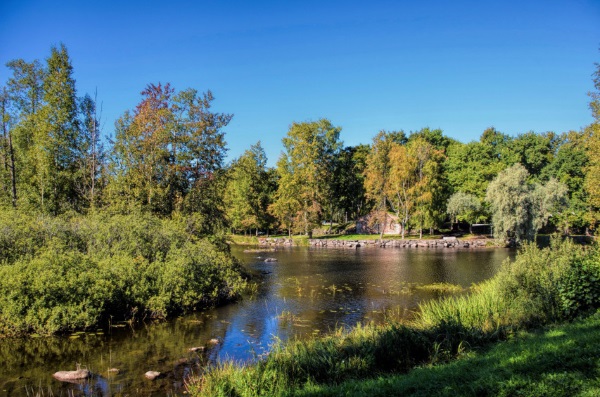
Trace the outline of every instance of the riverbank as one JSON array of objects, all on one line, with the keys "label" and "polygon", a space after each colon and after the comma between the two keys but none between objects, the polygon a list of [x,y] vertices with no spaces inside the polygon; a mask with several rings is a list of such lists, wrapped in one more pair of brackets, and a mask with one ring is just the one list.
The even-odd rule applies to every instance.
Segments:
[{"label": "riverbank", "polygon": [[409,396],[516,396],[531,397],[596,396],[600,395],[600,312],[590,317],[574,322],[531,332],[522,332],[509,341],[495,345],[487,350],[470,352],[457,361],[447,364],[418,368],[407,374],[382,377],[375,379],[345,382],[338,385],[310,385],[301,390],[290,391],[289,395],[306,397],[329,396],[382,397],[394,395]]},{"label": "riverbank", "polygon": [[600,306],[600,288],[595,281],[600,277],[600,262],[597,250],[576,246],[569,242],[554,241],[551,248],[540,249],[532,245],[525,246],[514,262],[505,264],[497,276],[473,288],[469,295],[428,302],[422,305],[416,319],[408,323],[389,322],[383,325],[360,326],[347,333],[341,330],[325,337],[276,345],[265,359],[253,365],[241,367],[233,364],[223,364],[190,381],[189,390],[192,395],[220,396],[225,395],[247,396],[299,394],[348,382],[359,381],[404,373],[416,367],[434,365],[444,363],[513,336],[520,332],[566,321],[594,310]]}]

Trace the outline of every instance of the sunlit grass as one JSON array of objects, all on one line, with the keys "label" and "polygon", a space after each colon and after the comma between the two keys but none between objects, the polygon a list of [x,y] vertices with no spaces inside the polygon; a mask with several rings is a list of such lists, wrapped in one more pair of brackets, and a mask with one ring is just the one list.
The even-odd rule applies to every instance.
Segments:
[{"label": "sunlit grass", "polygon": [[310,382],[302,389],[292,391],[287,395],[302,396],[364,396],[371,397],[397,395],[408,396],[516,396],[530,397],[545,396],[551,397],[574,396],[600,396],[600,315],[596,315],[585,320],[547,330],[520,334],[508,342],[495,345],[489,351],[468,353],[464,358],[448,364],[418,368],[405,375],[396,375],[368,380],[350,381],[335,386],[315,384]]}]

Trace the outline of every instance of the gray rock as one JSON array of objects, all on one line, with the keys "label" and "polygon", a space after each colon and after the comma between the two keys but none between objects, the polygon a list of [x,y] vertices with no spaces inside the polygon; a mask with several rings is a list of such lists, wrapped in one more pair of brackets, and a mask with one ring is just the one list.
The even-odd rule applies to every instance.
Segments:
[{"label": "gray rock", "polygon": [[79,369],[74,371],[59,371],[53,374],[53,377],[60,381],[72,381],[77,380],[86,379],[91,376],[91,372],[86,369]]}]

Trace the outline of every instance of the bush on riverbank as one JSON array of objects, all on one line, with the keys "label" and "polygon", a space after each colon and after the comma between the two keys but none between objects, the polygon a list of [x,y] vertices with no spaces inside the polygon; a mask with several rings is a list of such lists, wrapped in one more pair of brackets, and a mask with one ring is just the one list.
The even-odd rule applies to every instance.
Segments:
[{"label": "bush on riverbank", "polygon": [[54,218],[43,216],[31,216],[10,210],[0,214],[0,246],[2,250],[2,261],[0,265],[0,335],[9,336],[31,333],[48,334],[108,325],[108,320],[114,321],[144,318],[162,318],[207,307],[238,297],[247,284],[241,268],[222,241],[201,236],[201,220],[193,218],[161,219],[151,215],[115,215],[65,216]]},{"label": "bush on riverbank", "polygon": [[[597,248],[588,249],[565,242],[555,241],[551,248],[540,249],[532,245],[525,246],[513,263],[506,262],[496,277],[475,287],[469,295],[444,299],[423,304],[418,318],[409,325],[393,323],[379,326],[371,325],[357,328],[347,333],[341,331],[323,338],[278,344],[265,359],[255,364],[243,367],[227,364],[211,369],[190,384],[189,388],[192,395],[227,396],[285,395],[288,390],[316,384],[337,384],[346,380],[370,378],[386,373],[404,372],[417,365],[429,364],[447,361],[469,350],[502,339],[520,329],[526,329],[558,321],[567,320],[600,307],[600,299],[593,283],[600,271],[600,262]],[[575,280],[589,280],[585,287],[579,288]]]}]

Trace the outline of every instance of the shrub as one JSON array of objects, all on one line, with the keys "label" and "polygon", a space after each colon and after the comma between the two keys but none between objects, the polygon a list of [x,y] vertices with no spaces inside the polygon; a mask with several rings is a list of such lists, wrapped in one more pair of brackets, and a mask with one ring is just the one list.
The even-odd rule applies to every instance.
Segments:
[{"label": "shrub", "polygon": [[16,211],[0,213],[0,245],[3,250],[3,261],[0,265],[0,335],[16,335],[33,332],[41,334],[48,334],[105,325],[108,319],[125,320],[142,317],[161,318],[204,308],[238,297],[247,284],[241,267],[219,239],[202,237],[197,231],[196,219],[162,219],[146,214],[121,215],[93,214],[89,216],[67,215],[55,218],[23,214]]},{"label": "shrub", "polygon": [[600,307],[600,261],[597,255],[574,262],[558,281],[558,292],[559,304],[561,315],[565,318],[573,318],[594,311]]}]

